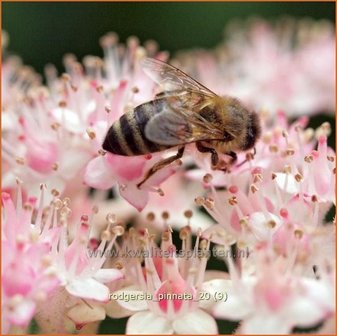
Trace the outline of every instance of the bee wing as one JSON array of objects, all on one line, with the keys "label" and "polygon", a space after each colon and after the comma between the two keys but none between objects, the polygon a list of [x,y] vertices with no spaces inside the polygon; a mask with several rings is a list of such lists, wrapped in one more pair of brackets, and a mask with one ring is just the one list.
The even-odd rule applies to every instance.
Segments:
[{"label": "bee wing", "polygon": [[183,91],[198,92],[204,95],[212,97],[217,95],[206,87],[179,69],[173,66],[161,61],[154,59],[150,58],[146,58],[142,60],[142,66],[145,72],[148,76],[162,87],[164,91],[169,92],[178,91],[185,92]]},{"label": "bee wing", "polygon": [[157,99],[163,98],[166,103],[162,109],[153,117],[148,122],[145,129],[145,135],[149,140],[159,144],[173,146],[201,140],[218,140],[223,139],[224,133],[216,124],[212,123],[199,114],[202,106],[206,106],[208,100],[217,96],[216,94],[198,82],[182,71],[173,66],[161,61],[149,58],[145,58],[142,62],[142,66],[147,75],[164,88],[164,92],[157,95]]},{"label": "bee wing", "polygon": [[218,140],[223,139],[223,131],[207,120],[202,116],[192,110],[189,104],[189,108],[185,108],[185,99],[181,96],[168,96],[164,108],[149,120],[145,128],[145,135],[149,140],[162,145],[174,146],[202,140]]}]

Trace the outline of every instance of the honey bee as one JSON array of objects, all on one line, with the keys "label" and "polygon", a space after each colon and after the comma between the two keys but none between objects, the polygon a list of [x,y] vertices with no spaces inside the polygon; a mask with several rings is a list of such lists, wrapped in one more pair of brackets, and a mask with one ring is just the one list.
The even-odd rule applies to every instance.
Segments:
[{"label": "honey bee", "polygon": [[138,188],[155,173],[159,170],[179,159],[183,156],[185,145],[195,143],[198,151],[211,154],[211,162],[213,169],[224,169],[219,163],[219,154],[227,154],[230,158],[228,165],[232,165],[237,159],[236,151],[246,151],[253,148],[260,134],[260,123],[258,115],[254,112],[246,109],[238,99],[228,96],[219,96],[180,70],[162,61],[147,58],[142,61],[144,71],[163,88],[163,92],[159,93],[154,100],[141,104],[125,114],[110,127],[103,143],[103,149],[112,153],[125,156],[134,156],[157,152],[177,147],[177,153],[155,164],[146,174],[143,180],[138,184]]}]

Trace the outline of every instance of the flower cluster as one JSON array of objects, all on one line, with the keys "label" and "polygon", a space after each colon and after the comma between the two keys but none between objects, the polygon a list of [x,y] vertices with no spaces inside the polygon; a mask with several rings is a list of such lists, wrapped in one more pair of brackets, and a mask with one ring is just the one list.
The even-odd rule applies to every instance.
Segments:
[{"label": "flower cluster", "polygon": [[326,21],[315,21],[308,19],[297,20],[290,18],[284,18],[273,23],[260,19],[253,19],[246,21],[233,21],[225,28],[225,40],[212,51],[199,50],[187,51],[179,53],[176,60],[177,64],[212,89],[218,92],[239,97],[255,109],[265,108],[271,111],[282,109],[293,115],[310,114],[335,111],[335,35],[333,25]]},{"label": "flower cluster", "polygon": [[[123,278],[123,274],[120,270],[112,268],[102,268],[106,258],[102,256],[91,257],[89,252],[96,248],[107,251],[111,251],[117,237],[123,234],[123,228],[115,224],[112,215],[107,216],[109,223],[102,233],[99,245],[90,239],[90,219],[88,215],[82,215],[79,223],[70,223],[68,219],[70,212],[69,199],[59,199],[57,190],[52,190],[53,201],[47,207],[44,200],[45,186],[41,186],[40,200],[30,196],[23,204],[21,185],[19,185],[16,207],[8,193],[2,193],[3,214],[2,222],[3,226],[2,250],[7,252],[3,259],[3,275],[2,280],[4,297],[2,303],[2,307],[4,326],[3,332],[7,333],[15,326],[24,331],[34,316],[42,331],[48,332],[64,332],[66,328],[66,317],[78,327],[90,322],[105,319],[105,311],[98,303],[109,301],[109,290],[107,284]],[[70,226],[74,233],[74,238],[70,240]]]},{"label": "flower cluster", "polygon": [[335,80],[333,76],[335,46],[332,26],[327,22],[285,19],[272,24],[256,19],[245,22],[234,22],[226,28],[226,40],[213,51],[188,51],[179,53],[171,62],[216,92],[236,96],[257,112],[261,123],[261,134],[252,150],[237,153],[237,160],[231,163],[229,155],[218,152],[220,171],[211,166],[211,153],[201,153],[194,143],[187,144],[184,157],[158,171],[138,187],[152,166],[173,153],[176,149],[130,157],[112,154],[102,149],[103,140],[110,126],[128,111],[145,102],[153,100],[160,89],[142,70],[141,61],[148,56],[167,62],[168,54],[159,51],[156,43],[150,40],[142,45],[132,36],[122,45],[115,33],[107,33],[100,41],[104,57],[86,56],[81,63],[70,53],[64,57],[65,73],[59,77],[54,65],[47,65],[45,71],[46,85],[42,84],[41,77],[19,59],[4,52],[2,68],[2,142],[3,166],[2,213],[2,266],[2,307],[3,333],[26,333],[33,319],[42,333],[62,333],[84,328],[83,332],[95,332],[108,315],[116,324],[118,319],[127,317],[126,334],[216,334],[222,332],[220,320],[237,322],[236,332],[242,334],[290,333],[302,328],[313,328],[323,333],[335,333],[332,326],[335,314],[335,222],[331,214],[335,205],[335,150],[327,145],[332,126],[326,121],[314,128],[310,126],[310,114],[334,111]]}]

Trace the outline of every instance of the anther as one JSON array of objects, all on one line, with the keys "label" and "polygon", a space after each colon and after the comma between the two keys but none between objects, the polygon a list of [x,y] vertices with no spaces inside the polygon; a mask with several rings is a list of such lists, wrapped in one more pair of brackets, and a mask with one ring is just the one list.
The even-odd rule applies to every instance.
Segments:
[{"label": "anther", "polygon": [[115,268],[119,270],[123,269],[124,267],[122,263],[118,261],[118,263],[117,261],[114,265],[114,269]]},{"label": "anther", "polygon": [[53,202],[54,208],[57,210],[61,209],[63,206],[63,202],[59,199],[55,199]]},{"label": "anther", "polygon": [[66,82],[70,81],[71,78],[69,74],[65,73],[64,72],[61,76],[61,79]]},{"label": "anther", "polygon": [[262,174],[254,174],[253,177],[254,175],[253,180],[254,183],[260,182],[264,179],[263,178]]},{"label": "anther", "polygon": [[70,199],[69,197],[65,197],[63,200],[63,205],[66,206],[70,205],[71,200]]},{"label": "anther", "polygon": [[92,207],[92,212],[93,214],[97,214],[99,211],[98,205],[97,207],[96,205]]},{"label": "anther", "polygon": [[58,104],[59,107],[61,108],[65,108],[67,105],[68,104],[64,101],[60,101]]},{"label": "anther", "polygon": [[294,232],[294,234],[295,238],[300,239],[303,237],[303,231],[302,230],[296,229]]},{"label": "anther", "polygon": [[298,172],[295,176],[295,180],[298,182],[301,182],[303,178],[303,176],[299,173]]},{"label": "anther", "polygon": [[195,201],[196,205],[201,206],[205,204],[205,198],[200,196],[199,195],[196,199],[195,197],[194,203]]},{"label": "anther", "polygon": [[164,191],[160,188],[159,188],[156,190],[160,196],[164,196],[165,195]]},{"label": "anther", "polygon": [[167,220],[169,217],[169,213],[167,211],[163,211],[161,217],[162,215],[162,219]]},{"label": "anther", "polygon": [[58,190],[54,189],[52,189],[51,192],[52,196],[57,197],[61,194],[60,193]]},{"label": "anther", "polygon": [[122,226],[118,225],[116,226],[115,226],[111,228],[111,232],[117,236],[121,236],[123,235],[125,230],[124,229]]},{"label": "anther", "polygon": [[234,205],[238,203],[237,200],[238,199],[234,196],[228,199],[228,203],[233,206]]},{"label": "anther", "polygon": [[277,175],[276,173],[272,173],[272,180],[276,179]]},{"label": "anther", "polygon": [[331,162],[334,162],[335,158],[332,156],[327,156],[327,160]]},{"label": "anther", "polygon": [[278,148],[277,145],[270,145],[269,147],[269,151],[273,153],[277,153],[278,152]]},{"label": "anther", "polygon": [[269,220],[267,223],[267,226],[272,229],[273,228],[275,228],[276,224],[277,223],[273,220]]},{"label": "anther", "polygon": [[213,177],[212,175],[208,173],[209,174],[205,174],[203,177],[203,182],[208,184],[209,183],[212,181]]},{"label": "anther", "polygon": [[249,161],[253,160],[254,158],[254,154],[249,152],[249,153],[246,154],[246,160]]},{"label": "anther", "polygon": [[294,155],[295,151],[292,147],[288,147],[286,151],[286,153],[289,157],[290,156]]},{"label": "anther", "polygon": [[106,221],[110,224],[115,224],[116,222],[116,215],[112,213],[108,213],[106,216]]},{"label": "anther", "polygon": [[304,161],[308,163],[311,163],[313,160],[313,156],[312,155],[308,155],[304,157]]},{"label": "anther", "polygon": [[147,220],[150,221],[154,221],[155,219],[155,214],[153,212],[149,212],[146,217]]},{"label": "anther", "polygon": [[110,113],[111,111],[111,107],[109,106],[105,106],[105,111],[106,113]]},{"label": "anther", "polygon": [[58,163],[54,163],[52,166],[52,169],[55,171],[57,171],[59,167]]},{"label": "anther", "polygon": [[101,149],[99,149],[98,152],[99,155],[102,156],[106,155],[107,152],[105,150]]},{"label": "anther", "polygon": [[96,135],[95,131],[91,128],[87,128],[86,131],[88,135],[91,140],[95,139]]},{"label": "anther", "polygon": [[187,210],[184,212],[184,216],[189,219],[192,218],[193,214],[192,210]]},{"label": "anther", "polygon": [[288,132],[286,130],[282,130],[282,135],[284,138],[288,138]]},{"label": "anther", "polygon": [[59,123],[55,122],[54,123],[50,125],[51,129],[55,131],[57,131],[61,125]]},{"label": "anther", "polygon": [[102,93],[104,92],[104,89],[102,85],[101,85],[97,87],[96,90],[97,92],[101,94]]},{"label": "anther", "polygon": [[17,157],[16,159],[16,163],[20,165],[24,165],[25,163],[25,162],[24,158],[20,157]]},{"label": "anther", "polygon": [[247,227],[248,225],[248,218],[247,217],[243,217],[245,218],[241,218],[239,221],[239,224],[242,226]]},{"label": "anther", "polygon": [[253,183],[250,187],[251,192],[254,193],[259,190]]},{"label": "anther", "polygon": [[214,200],[211,198],[207,198],[205,201],[204,205],[209,209],[212,210],[214,207]]}]

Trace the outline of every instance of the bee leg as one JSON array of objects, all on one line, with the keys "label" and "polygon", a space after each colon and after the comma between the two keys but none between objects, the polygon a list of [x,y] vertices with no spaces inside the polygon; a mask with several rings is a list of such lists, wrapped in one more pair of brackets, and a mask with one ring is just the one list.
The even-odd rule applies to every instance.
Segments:
[{"label": "bee leg", "polygon": [[232,151],[225,154],[231,157],[229,164],[229,165],[233,165],[237,160],[237,154],[234,152]]},{"label": "bee leg", "polygon": [[138,189],[153,175],[158,171],[163,168],[175,161],[181,158],[183,155],[185,147],[181,147],[180,149],[179,147],[177,154],[174,155],[158,162],[150,169],[146,172],[145,176],[141,182],[137,184]]},{"label": "bee leg", "polygon": [[203,146],[200,142],[196,142],[196,146],[199,152],[204,153],[211,153],[211,161],[212,167],[217,167],[218,163],[219,163],[219,159],[218,154],[214,148],[211,148]]}]

